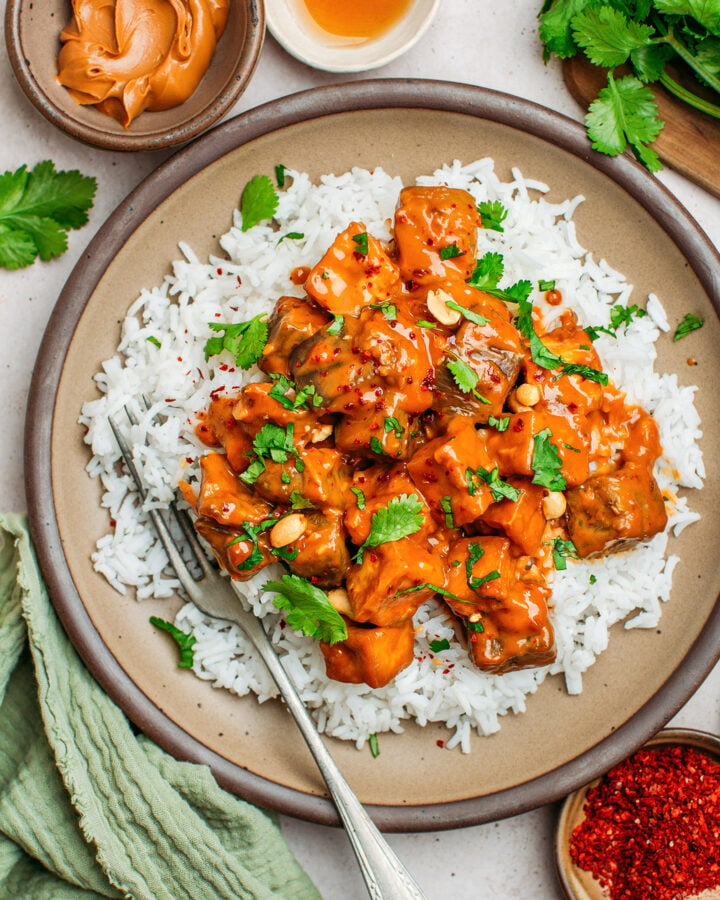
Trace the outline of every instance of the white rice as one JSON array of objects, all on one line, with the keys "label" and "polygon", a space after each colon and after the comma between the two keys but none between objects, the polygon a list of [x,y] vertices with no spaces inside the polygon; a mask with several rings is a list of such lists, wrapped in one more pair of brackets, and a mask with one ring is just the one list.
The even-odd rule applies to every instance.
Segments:
[{"label": "white rice", "polygon": [[[213,391],[230,392],[262,374],[233,371],[230,358],[203,359],[209,321],[238,322],[271,308],[277,296],[304,293],[288,279],[293,267],[314,264],[349,220],[360,220],[375,236],[386,239],[402,182],[379,169],[324,176],[314,185],[303,173],[288,171],[291,184],[281,194],[276,219],[279,229],[261,223],[243,234],[239,211],[220,244],[228,257],[201,262],[186,244],[163,285],[144,290],[128,311],[117,355],[106,361],[95,380],[102,396],[84,404],[81,417],[93,455],[87,470],[103,484],[103,503],[116,526],[98,541],[93,565],[121,594],[132,588],[138,600],[172,595],[179,587],[133,489],[132,479],[118,466],[119,452],[106,420],[109,414],[120,418],[123,405],[134,400],[140,424],[127,429],[139,468],[152,497],[145,506],[163,506],[175,493],[177,481],[197,473],[197,460],[207,449],[194,435],[195,414],[207,407]],[[362,746],[371,733],[402,732],[404,720],[445,723],[451,733],[445,747],[469,751],[473,731],[485,736],[499,730],[501,715],[523,712],[527,699],[551,673],[563,673],[569,694],[581,693],[583,674],[607,645],[611,625],[625,619],[625,628],[655,628],[669,594],[677,556],[667,555],[668,533],[676,534],[698,518],[678,489],[701,487],[704,473],[693,387],[679,385],[676,375],[654,373],[655,341],[670,326],[659,298],[647,297],[648,315],[620,330],[617,340],[602,334],[595,345],[611,379],[634,401],[655,414],[664,452],[655,472],[662,492],[671,498],[668,529],[645,544],[599,561],[572,562],[554,577],[552,615],[558,654],[552,666],[495,676],[479,672],[453,637],[452,619],[441,605],[428,604],[417,612],[416,661],[381,690],[327,680],[322,655],[315,642],[292,632],[261,588],[274,569],[265,569],[244,586],[254,610],[266,616],[267,626],[291,676],[322,731]],[[504,255],[505,285],[522,278],[555,280],[565,305],[576,311],[582,324],[607,325],[614,304],[629,305],[633,287],[604,260],[597,260],[577,240],[572,216],[582,196],[552,204],[542,198],[549,188],[514,169],[509,183],[499,181],[490,158],[464,166],[457,161],[417,181],[421,184],[444,184],[468,190],[478,200],[500,200],[510,210],[502,232],[480,230],[478,256],[491,249]],[[199,677],[241,695],[255,693],[260,703],[276,695],[276,687],[237,626],[211,621],[189,603],[181,609],[175,624],[196,636],[194,672]],[[451,649],[434,656],[430,641],[451,638]],[[288,232],[303,232],[304,239],[277,240]]]}]

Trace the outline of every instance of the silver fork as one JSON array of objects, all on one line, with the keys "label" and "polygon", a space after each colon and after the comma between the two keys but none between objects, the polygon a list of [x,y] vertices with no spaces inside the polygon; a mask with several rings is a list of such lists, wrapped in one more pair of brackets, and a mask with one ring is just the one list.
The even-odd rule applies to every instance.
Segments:
[{"label": "silver fork", "polygon": [[[266,665],[298,727],[326,783],[355,853],[368,891],[373,900],[425,900],[425,896],[415,881],[390,847],[346,781],[320,737],[315,725],[296,689],[290,680],[260,620],[240,605],[239,598],[245,599],[235,582],[220,575],[210,563],[188,518],[172,502],[169,507],[180,526],[202,573],[196,579],[186,563],[166,522],[156,509],[149,509],[149,515],[176,574],[187,595],[200,610],[211,617],[235,623],[243,630]],[[146,491],[133,459],[131,449],[116,423],[109,417],[109,423],[130,473],[144,498]],[[136,421],[126,406],[126,412],[131,423]]]}]

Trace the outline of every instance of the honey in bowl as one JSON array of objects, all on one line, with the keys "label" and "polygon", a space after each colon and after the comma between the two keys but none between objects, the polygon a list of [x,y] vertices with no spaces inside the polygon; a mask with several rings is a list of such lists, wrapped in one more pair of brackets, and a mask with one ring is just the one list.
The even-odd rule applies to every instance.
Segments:
[{"label": "honey in bowl", "polygon": [[368,41],[379,37],[391,29],[408,12],[413,0],[366,0],[359,4],[339,3],[335,0],[300,0],[313,22],[322,30],[333,37],[353,41]]}]

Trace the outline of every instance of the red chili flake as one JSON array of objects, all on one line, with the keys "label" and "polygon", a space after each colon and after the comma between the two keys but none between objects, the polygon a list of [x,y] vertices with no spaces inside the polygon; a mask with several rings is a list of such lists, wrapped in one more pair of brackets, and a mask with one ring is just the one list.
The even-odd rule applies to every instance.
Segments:
[{"label": "red chili flake", "polygon": [[217,268],[216,271],[217,275],[221,276],[223,273],[223,272],[222,268]]},{"label": "red chili flake", "polygon": [[176,402],[176,398],[165,398],[164,401],[166,403],[172,403]]},{"label": "red chili flake", "polygon": [[116,520],[112,519],[110,519],[110,527],[115,528],[117,523],[116,524]]},{"label": "red chili flake", "polygon": [[436,741],[437,746],[441,748],[444,748],[445,743],[444,740],[440,740],[440,739]]},{"label": "red chili flake", "polygon": [[522,419],[518,419],[514,422],[512,430],[515,432],[519,432],[523,430],[524,426],[524,422]]},{"label": "red chili flake", "polygon": [[574,831],[570,840],[571,857],[576,865],[591,872],[612,900],[677,900],[720,887],[720,764],[701,752],[689,747],[668,746],[641,750],[609,771],[599,784],[589,790],[584,809],[585,819]]}]

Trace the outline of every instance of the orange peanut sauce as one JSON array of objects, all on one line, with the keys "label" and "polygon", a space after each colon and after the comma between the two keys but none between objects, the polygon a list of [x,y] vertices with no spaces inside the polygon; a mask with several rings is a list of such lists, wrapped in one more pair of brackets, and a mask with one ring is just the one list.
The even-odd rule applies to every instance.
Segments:
[{"label": "orange peanut sauce", "polygon": [[360,3],[342,2],[335,0],[300,0],[302,4],[316,24],[323,30],[335,36],[358,39],[370,39],[378,37],[390,29],[408,11],[412,0],[364,0]]},{"label": "orange peanut sauce", "polygon": [[193,94],[209,66],[228,16],[229,0],[72,0],[73,17],[60,35],[62,45],[57,62],[59,83],[65,86],[78,104],[94,106],[126,127],[144,110],[161,111],[180,105]]}]

